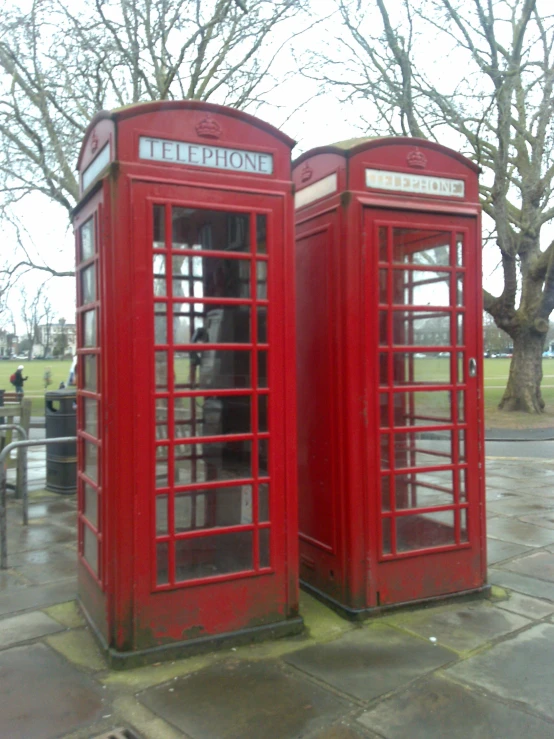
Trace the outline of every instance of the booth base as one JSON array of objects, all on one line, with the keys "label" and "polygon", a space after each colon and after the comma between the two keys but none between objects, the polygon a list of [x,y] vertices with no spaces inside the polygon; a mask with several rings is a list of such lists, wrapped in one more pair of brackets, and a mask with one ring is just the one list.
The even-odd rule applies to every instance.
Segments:
[{"label": "booth base", "polygon": [[421,599],[359,609],[353,609],[337,601],[325,593],[300,579],[300,587],[342,617],[351,621],[363,621],[390,611],[414,609],[425,605],[442,604],[486,598],[490,593],[491,587],[488,583],[478,588]]},{"label": "booth base", "polygon": [[301,634],[304,630],[304,623],[301,616],[293,617],[287,620],[217,635],[213,635],[159,646],[142,650],[123,652],[114,649],[107,644],[105,639],[89,616],[80,599],[79,605],[101,648],[110,669],[119,670],[132,669],[159,662],[170,661],[229,648]]}]

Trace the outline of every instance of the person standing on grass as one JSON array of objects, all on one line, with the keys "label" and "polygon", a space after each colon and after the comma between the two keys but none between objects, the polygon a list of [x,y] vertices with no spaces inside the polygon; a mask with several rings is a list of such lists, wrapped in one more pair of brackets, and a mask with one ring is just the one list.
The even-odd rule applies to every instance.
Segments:
[{"label": "person standing on grass", "polygon": [[22,370],[23,372],[24,367],[23,365],[19,365],[15,373],[13,378],[12,383],[15,389],[17,395],[23,396],[24,392],[23,388],[24,382],[28,380],[28,377],[23,377]]},{"label": "person standing on grass", "polygon": [[47,367],[44,373],[43,378],[44,383],[44,387],[46,390],[51,383],[52,383],[51,372],[51,367]]}]

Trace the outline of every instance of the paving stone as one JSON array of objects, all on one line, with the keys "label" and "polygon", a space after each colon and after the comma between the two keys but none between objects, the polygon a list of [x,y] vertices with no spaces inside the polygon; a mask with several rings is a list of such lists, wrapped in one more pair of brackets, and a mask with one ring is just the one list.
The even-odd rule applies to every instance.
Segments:
[{"label": "paving stone", "polygon": [[17,589],[12,591],[0,594],[0,616],[32,609],[35,610],[48,606],[67,601],[76,598],[77,588],[77,576],[61,581],[49,584]]},{"label": "paving stone", "polygon": [[311,735],[309,739],[369,739],[372,737],[379,738],[372,732],[368,732],[364,729],[360,728],[359,730],[347,725],[341,725],[343,724],[329,727],[315,734]]},{"label": "paving stone", "polygon": [[28,640],[34,639],[63,630],[65,628],[45,614],[39,611],[34,611],[7,618],[0,619],[0,650]]},{"label": "paving stone", "polygon": [[[491,649],[462,662],[447,670],[447,674],[470,683],[478,685],[494,694],[504,698],[525,703],[532,709],[554,719],[554,703],[552,699],[552,672],[554,661],[554,624],[537,624],[530,629],[515,636],[511,639],[496,645]],[[554,736],[554,726],[550,734]]]},{"label": "paving stone", "polygon": [[511,592],[508,600],[495,603],[495,607],[510,611],[533,619],[542,619],[554,612],[554,605],[542,600],[534,598],[515,592]]},{"label": "paving stone", "polygon": [[68,631],[48,637],[46,641],[53,648],[60,653],[68,660],[77,665],[93,671],[98,671],[106,669],[107,665],[98,645],[91,632],[87,629],[80,628]]},{"label": "paving stone", "polygon": [[511,572],[500,568],[491,568],[488,572],[488,579],[490,583],[514,590],[527,595],[545,599],[550,601],[554,601],[554,584],[545,581]]},{"label": "paving stone", "polygon": [[71,528],[53,525],[49,523],[33,523],[31,521],[27,527],[20,525],[8,529],[7,543],[8,553],[8,563],[10,554],[32,550],[42,550],[57,544],[61,544],[75,540],[76,536],[75,530]]},{"label": "paving stone", "polygon": [[[549,514],[554,519],[554,500],[550,501],[542,497],[534,496],[512,496],[507,498],[502,496],[490,499],[487,503],[487,514],[492,512],[501,514],[507,516],[517,516],[521,521],[523,516],[531,516],[535,518],[541,519]],[[533,520],[529,522],[535,523]],[[537,521],[536,525],[540,525]]]},{"label": "paving stone", "polygon": [[506,542],[499,539],[487,538],[487,561],[489,565],[502,561],[533,550],[532,548],[510,542]]},{"label": "paving stone", "polygon": [[416,678],[452,661],[455,657],[452,652],[399,631],[384,624],[376,624],[357,630],[333,642],[307,648],[286,657],[285,661],[338,690],[363,701],[368,701],[397,688]]},{"label": "paving stone", "polygon": [[0,653],[0,736],[11,739],[53,739],[82,727],[97,719],[104,710],[100,688],[91,679],[68,664],[64,660],[43,644],[36,644],[12,648]]},{"label": "paving stone", "polygon": [[519,558],[503,565],[503,569],[554,583],[554,553],[540,551],[542,552],[535,552]]},{"label": "paving stone", "polygon": [[9,561],[10,567],[17,573],[33,584],[42,584],[76,576],[77,568],[77,557],[76,552],[62,545],[58,545],[47,549],[32,550],[27,552],[20,552],[12,555]]},{"label": "paving stone", "polygon": [[351,710],[352,706],[324,689],[299,676],[289,674],[278,664],[266,661],[252,662],[228,659],[214,664],[194,674],[148,690],[138,697],[141,702],[160,717],[177,727],[192,739],[258,739],[262,736],[273,739],[294,739],[309,736],[331,724]]},{"label": "paving stone", "polygon": [[381,703],[371,710],[365,712],[358,718],[359,722],[388,739],[454,739],[489,739],[495,737],[506,739],[520,739],[525,736],[535,739],[547,739],[553,736],[554,726],[546,721],[438,676],[425,678],[401,693]]},{"label": "paving stone", "polygon": [[549,529],[554,529],[554,510],[550,509],[547,511],[545,511],[541,514],[519,516],[519,520],[524,522],[543,527]]},{"label": "paving stone", "polygon": [[487,525],[487,535],[490,537],[531,547],[542,547],[554,543],[554,532],[528,523],[524,523],[512,518],[497,517],[489,521]]},{"label": "paving stone", "polygon": [[29,583],[17,573],[12,571],[0,571],[0,593],[11,591],[15,589],[28,587]]},{"label": "paving stone", "polygon": [[499,611],[488,601],[473,605],[459,605],[415,610],[393,616],[389,620],[397,626],[429,639],[433,637],[442,645],[460,652],[473,650],[493,640],[506,635],[531,623],[528,619],[516,614]]}]

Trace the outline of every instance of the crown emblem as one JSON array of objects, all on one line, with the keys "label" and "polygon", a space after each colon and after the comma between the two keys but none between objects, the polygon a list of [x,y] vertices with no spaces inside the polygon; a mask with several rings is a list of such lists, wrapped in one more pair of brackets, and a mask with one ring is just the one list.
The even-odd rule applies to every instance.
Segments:
[{"label": "crown emblem", "polygon": [[313,174],[313,171],[310,166],[308,162],[307,161],[301,171],[301,182],[303,183],[308,181],[312,178]]},{"label": "crown emblem", "polygon": [[197,125],[195,129],[199,137],[212,139],[216,139],[220,138],[222,131],[221,127],[217,121],[208,113]]},{"label": "crown emblem", "polygon": [[422,169],[426,168],[427,164],[427,159],[425,155],[417,148],[414,150],[409,152],[407,156],[407,162],[409,166],[415,168]]},{"label": "crown emblem", "polygon": [[92,154],[93,153],[95,153],[97,149],[99,144],[99,140],[95,130],[93,132],[91,138],[90,146]]}]

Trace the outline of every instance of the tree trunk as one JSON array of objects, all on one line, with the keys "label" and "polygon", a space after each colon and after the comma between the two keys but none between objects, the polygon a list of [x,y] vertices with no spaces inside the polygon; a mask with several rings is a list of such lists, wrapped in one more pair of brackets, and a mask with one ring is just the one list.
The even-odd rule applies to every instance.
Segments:
[{"label": "tree trunk", "polygon": [[542,396],[540,387],[542,379],[542,354],[544,345],[545,335],[530,331],[521,331],[514,339],[513,357],[511,362],[508,383],[502,399],[499,405],[499,409],[507,412],[516,411],[522,411],[530,413],[542,413],[545,406]]}]

